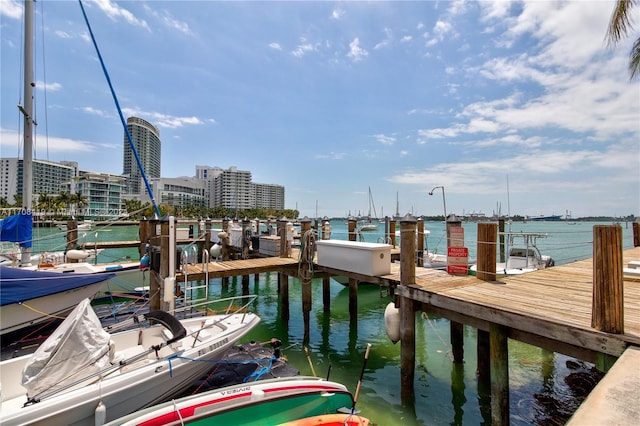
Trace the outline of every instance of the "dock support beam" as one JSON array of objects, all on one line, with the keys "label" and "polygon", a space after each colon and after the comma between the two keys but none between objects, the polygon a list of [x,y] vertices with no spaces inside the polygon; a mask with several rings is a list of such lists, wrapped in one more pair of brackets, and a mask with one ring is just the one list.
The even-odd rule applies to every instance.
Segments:
[{"label": "dock support beam", "polygon": [[[414,301],[408,298],[403,297],[399,297],[400,317],[400,330],[401,352],[400,368],[401,370],[401,399],[404,404],[410,404],[415,400],[414,393],[415,355],[415,308]],[[415,247],[416,219],[408,214],[400,220],[400,245],[401,249],[400,256],[400,285],[406,286],[415,284]]]},{"label": "dock support beam", "polygon": [[[624,294],[622,239],[622,228],[618,225],[596,225],[593,229],[593,282],[592,305],[592,327],[598,330],[610,333],[620,334],[624,333]],[[615,362],[616,358],[601,352],[596,363],[597,368],[606,372]]]},{"label": "dock support beam", "polygon": [[496,281],[496,250],[497,224],[493,223],[479,223],[477,229],[477,265],[476,274],[477,278],[486,281]]},{"label": "dock support beam", "polygon": [[[78,238],[77,220],[73,217],[67,221],[66,240],[66,249],[71,250],[76,249]],[[78,263],[78,259],[68,259],[67,262],[70,263]]]},{"label": "dock support beam", "polygon": [[508,344],[507,331],[505,327],[491,322],[489,331],[490,349],[491,391],[491,417],[493,426],[509,425],[509,419],[510,415],[509,408],[509,381],[508,358]]}]

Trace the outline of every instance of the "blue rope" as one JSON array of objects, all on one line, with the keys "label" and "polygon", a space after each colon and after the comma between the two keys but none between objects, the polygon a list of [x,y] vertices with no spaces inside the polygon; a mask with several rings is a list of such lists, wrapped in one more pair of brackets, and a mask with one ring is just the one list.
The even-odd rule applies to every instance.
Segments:
[{"label": "blue rope", "polygon": [[78,0],[90,35],[94,46],[102,67],[105,76],[108,83],[122,123],[128,139],[128,141],[140,170],[147,190],[155,211],[159,219],[161,216],[160,211],[158,207],[143,167],[136,149],[133,143],[132,138],[123,115],[115,92],[113,87],[107,70],[98,47],[82,2],[82,0]]}]

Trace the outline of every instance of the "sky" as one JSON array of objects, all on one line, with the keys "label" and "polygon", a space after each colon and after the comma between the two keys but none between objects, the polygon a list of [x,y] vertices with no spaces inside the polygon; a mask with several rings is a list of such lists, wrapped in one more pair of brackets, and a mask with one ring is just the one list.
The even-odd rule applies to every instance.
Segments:
[{"label": "sky", "polygon": [[[337,217],[369,213],[373,216],[458,214],[564,215],[568,212],[574,217],[640,215],[640,80],[629,79],[628,54],[640,31],[640,8],[636,8],[631,33],[615,47],[607,45],[606,33],[614,3],[610,1],[341,1],[82,1],[124,117],[135,115],[156,125],[161,133],[163,177],[194,176],[196,164],[251,171],[253,182],[285,186],[285,208],[300,210],[300,217]],[[40,0],[35,5],[35,158],[53,161],[76,161],[83,170],[123,173],[123,126],[78,1]],[[0,2],[1,62],[1,157],[22,157],[22,119],[16,105],[23,103],[23,2],[4,0]]]}]

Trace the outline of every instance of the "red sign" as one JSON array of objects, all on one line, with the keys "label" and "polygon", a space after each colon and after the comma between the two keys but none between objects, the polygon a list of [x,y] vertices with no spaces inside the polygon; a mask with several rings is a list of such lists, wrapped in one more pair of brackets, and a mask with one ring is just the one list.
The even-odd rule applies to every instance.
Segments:
[{"label": "red sign", "polygon": [[468,248],[464,247],[448,247],[447,252],[447,273],[454,275],[468,275]]}]

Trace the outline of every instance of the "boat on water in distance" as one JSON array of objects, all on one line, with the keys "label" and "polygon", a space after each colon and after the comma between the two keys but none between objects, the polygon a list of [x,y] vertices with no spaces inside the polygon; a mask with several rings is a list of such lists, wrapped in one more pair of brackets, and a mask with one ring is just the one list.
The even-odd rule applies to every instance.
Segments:
[{"label": "boat on water in distance", "polygon": [[531,221],[558,221],[562,220],[562,216],[560,215],[540,215],[538,216],[528,216],[527,215],[526,220]]}]

